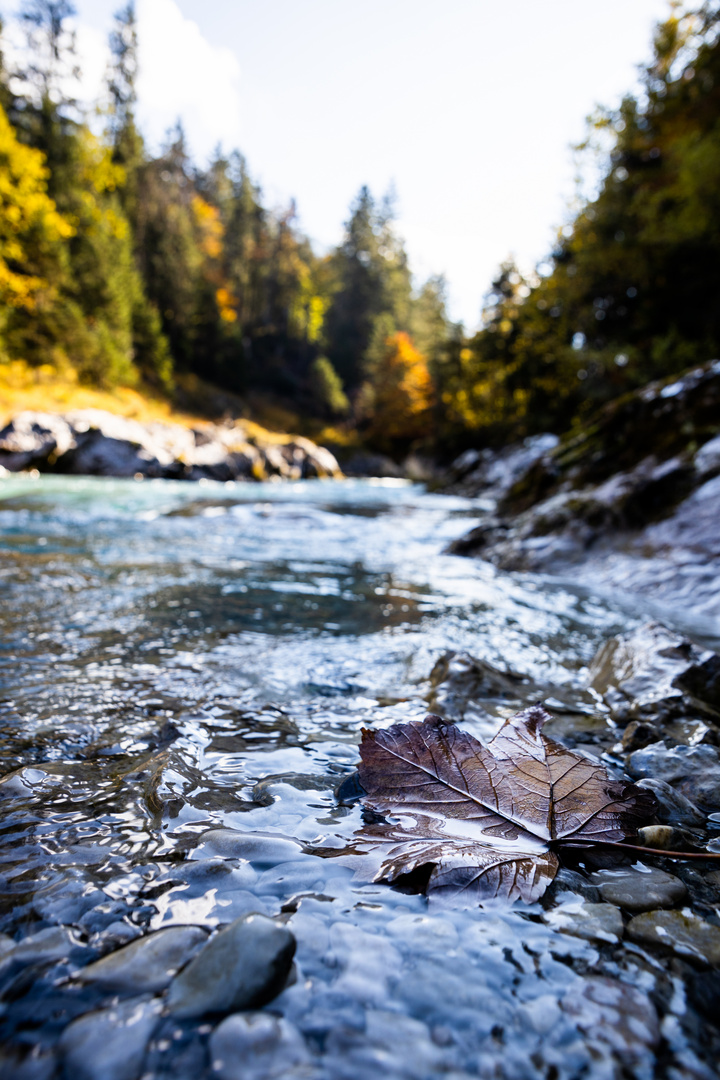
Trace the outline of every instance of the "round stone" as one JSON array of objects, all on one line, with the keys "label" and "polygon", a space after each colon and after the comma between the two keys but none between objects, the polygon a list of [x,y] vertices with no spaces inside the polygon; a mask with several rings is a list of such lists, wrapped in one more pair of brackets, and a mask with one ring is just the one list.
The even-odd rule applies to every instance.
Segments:
[{"label": "round stone", "polygon": [[263,915],[251,914],[237,919],[213,938],[173,982],[168,993],[168,1006],[171,1013],[179,1017],[187,1018],[259,1007],[270,1001],[282,991],[289,976],[296,945],[294,936],[286,927]]},{"label": "round stone", "polygon": [[198,926],[177,926],[161,930],[136,940],[116,950],[84,968],[77,976],[81,981],[136,994],[159,991],[168,986],[173,978],[207,940],[207,932]]},{"label": "round stone", "polygon": [[643,913],[631,919],[626,929],[627,936],[632,940],[645,945],[658,945],[681,956],[713,966],[720,966],[720,928],[694,915],[676,911],[656,910]]},{"label": "round stone", "polygon": [[593,883],[598,886],[603,901],[621,907],[630,912],[641,912],[659,908],[671,908],[682,902],[687,892],[685,884],[676,877],[659,869],[644,867],[640,869],[633,867],[598,871],[592,875]]},{"label": "round stone", "polygon": [[60,1049],[64,1067],[63,1075],[72,1077],[76,1080],[138,1080],[147,1044],[157,1023],[161,1007],[160,1002],[148,999],[127,1001],[113,1007],[84,1015],[70,1023],[61,1036]]}]

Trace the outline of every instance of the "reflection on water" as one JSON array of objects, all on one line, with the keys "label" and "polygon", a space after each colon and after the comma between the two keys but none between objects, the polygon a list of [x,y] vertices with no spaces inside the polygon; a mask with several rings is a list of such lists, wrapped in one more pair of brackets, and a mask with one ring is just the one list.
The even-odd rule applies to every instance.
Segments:
[{"label": "reflection on water", "polygon": [[[665,1001],[664,1053],[676,1068],[696,1068],[665,973],[638,950],[612,949],[552,931],[540,920],[538,909],[435,913],[422,897],[363,882],[317,850],[343,847],[359,824],[359,810],[338,805],[332,793],[356,761],[360,727],[422,717],[429,671],[446,649],[459,649],[574,692],[598,643],[629,624],[610,602],[498,573],[487,565],[440,554],[448,542],[465,531],[473,503],[398,484],[304,482],[291,485],[201,485],[46,477],[36,482],[17,476],[0,485],[2,739],[0,931],[18,939],[52,926],[71,927],[71,941],[0,988],[2,1018],[12,1044],[52,1048],[67,1021],[98,1004],[91,991],[66,979],[123,934],[180,923],[216,926],[251,910],[283,915],[298,938],[298,978],[271,1007],[300,1029],[313,1070],[298,1075],[358,1078],[369,1076],[576,1076],[651,1075],[660,1038],[655,1008]],[[189,1023],[178,1038],[184,1058],[162,1057],[160,1034],[149,1048],[150,1073],[199,1076],[207,1065],[207,1029]]]}]

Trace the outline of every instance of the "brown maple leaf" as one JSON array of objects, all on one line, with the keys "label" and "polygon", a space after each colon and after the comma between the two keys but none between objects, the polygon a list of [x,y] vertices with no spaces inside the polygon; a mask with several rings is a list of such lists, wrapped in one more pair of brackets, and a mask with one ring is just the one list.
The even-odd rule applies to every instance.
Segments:
[{"label": "brown maple leaf", "polygon": [[374,732],[363,729],[359,774],[364,806],[385,819],[364,825],[348,859],[358,868],[372,871],[373,880],[393,880],[423,866],[433,866],[426,892],[453,904],[465,905],[497,897],[532,902],[541,896],[559,868],[556,850],[561,845],[582,846],[600,842],[617,842],[635,834],[639,824],[653,816],[656,803],[650,792],[611,778],[601,764],[571,751],[544,735],[541,728],[550,715],[538,705],[509,718],[488,746],[436,716]]}]

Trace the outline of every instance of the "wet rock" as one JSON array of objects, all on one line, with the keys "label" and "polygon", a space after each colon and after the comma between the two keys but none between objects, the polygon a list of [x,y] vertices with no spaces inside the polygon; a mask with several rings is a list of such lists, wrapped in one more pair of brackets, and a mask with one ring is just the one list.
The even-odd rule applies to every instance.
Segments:
[{"label": "wet rock", "polygon": [[593,873],[592,879],[599,889],[603,900],[632,912],[642,912],[657,908],[673,907],[681,902],[687,894],[685,884],[676,877],[661,870],[653,868],[636,869],[623,867],[619,869],[609,870],[600,870]]},{"label": "wet rock", "polygon": [[627,936],[632,940],[643,945],[655,945],[683,957],[712,966],[720,966],[720,928],[694,915],[676,911],[654,910],[640,914],[631,919],[626,929]]},{"label": "wet rock", "polygon": [[40,1045],[30,1046],[12,1046],[7,1044],[0,1048],[0,1075],[5,1080],[52,1080],[56,1072],[56,1059],[53,1052],[45,1050]]},{"label": "wet rock", "polygon": [[546,891],[545,896],[549,902],[556,902],[561,893],[574,893],[581,897],[589,903],[594,904],[600,902],[600,894],[598,888],[585,876],[577,871],[564,867],[560,867],[553,881]]},{"label": "wet rock", "polygon": [[442,1076],[446,1071],[446,1052],[433,1041],[429,1027],[416,1018],[380,1008],[367,1008],[365,1014],[365,1029],[360,1031],[352,1027],[337,1026],[329,1033],[325,1045],[327,1066],[330,1076],[349,1080],[356,1077],[383,1076],[407,1080],[418,1076],[429,1077]]},{"label": "wet rock", "polygon": [[621,940],[624,930],[622,917],[619,908],[609,903],[589,903],[579,904],[567,903],[546,913],[543,917],[544,921],[554,929],[591,941],[614,944]]},{"label": "wet rock", "polygon": [[[33,909],[47,921],[86,927],[85,919],[91,909],[107,902],[107,895],[100,890],[92,887],[84,870],[70,868],[66,871],[55,875],[44,885],[33,893]],[[93,846],[88,861],[104,862],[107,858],[107,852],[98,846]],[[75,857],[73,850],[68,853],[70,859]],[[95,857],[98,850],[102,857]]]},{"label": "wet rock", "polygon": [[[686,981],[686,990],[688,1003],[691,1009],[699,1014],[705,1022],[717,1030],[718,1026],[718,1001],[720,1001],[720,971],[704,969],[693,973]],[[707,1032],[707,1028],[703,1028],[703,1035]]]},{"label": "wet rock", "polygon": [[262,1006],[278,995],[284,987],[290,972],[296,944],[293,934],[282,925],[262,915],[252,914],[236,920],[210,940],[202,950],[173,982],[168,993],[168,1007],[174,1015],[186,1018]]},{"label": "wet rock", "polygon": [[207,933],[202,928],[194,926],[179,926],[160,930],[132,942],[103,957],[82,970],[78,977],[80,981],[104,988],[140,994],[160,991],[169,985],[173,978],[207,940]]},{"label": "wet rock", "polygon": [[711,708],[714,689],[712,674],[716,660],[720,664],[720,657],[691,643],[687,638],[656,623],[650,623],[628,634],[611,639],[602,646],[590,664],[591,687],[602,695],[617,723],[625,723],[633,719],[644,723],[650,736],[674,719],[687,717],[697,711],[697,701],[704,701]]},{"label": "wet rock", "polygon": [[198,846],[191,855],[192,859],[204,858],[208,856],[219,856],[223,858],[243,859],[260,866],[272,866],[296,859],[302,853],[302,846],[296,842],[272,834],[248,833],[230,829],[214,829],[200,835]]},{"label": "wet rock", "polygon": [[224,1080],[275,1080],[291,1075],[294,1069],[307,1063],[309,1059],[307,1048],[299,1032],[284,1019],[265,1013],[252,1012],[230,1016],[224,1020],[213,1033],[210,1039],[210,1049],[213,1074]]},{"label": "wet rock", "polygon": [[717,811],[720,807],[720,753],[714,747],[708,746],[689,747],[685,746],[668,747],[662,741],[630,754],[627,763],[627,771],[636,780],[647,778],[664,781],[701,810],[708,812]]},{"label": "wet rock", "polygon": [[702,703],[709,706],[720,713],[720,655],[710,652],[702,652],[699,657],[675,678],[675,685]]},{"label": "wet rock", "polygon": [[703,827],[705,823],[705,815],[688,799],[678,792],[665,781],[651,778],[644,778],[638,781],[637,786],[652,791],[658,803],[657,817],[663,822],[672,825],[684,825],[694,827]]},{"label": "wet rock", "polygon": [[560,439],[554,434],[541,434],[526,438],[523,442],[497,451],[487,448],[481,450],[471,449],[464,452],[451,464],[442,490],[471,497],[482,495],[496,499],[502,498],[521,477],[539,461],[557,447]]},{"label": "wet rock", "polygon": [[138,939],[142,934],[141,928],[123,920],[118,920],[110,923],[97,935],[96,944],[104,951],[110,949],[116,949]]},{"label": "wet rock", "polygon": [[642,721],[635,720],[630,722],[624,732],[621,742],[623,751],[628,753],[646,746],[654,742],[659,741],[659,734],[657,729],[652,725]]},{"label": "wet rock", "polygon": [[678,830],[667,824],[662,824],[642,827],[637,830],[638,843],[643,846],[660,849],[671,850],[679,846],[683,834]]},{"label": "wet rock", "polygon": [[64,959],[72,954],[76,956],[82,955],[83,947],[68,928],[61,926],[47,928],[27,937],[18,943],[12,943],[12,947],[4,949],[0,956],[0,975],[10,970],[16,970],[27,965],[49,963]]},{"label": "wet rock", "polygon": [[70,1023],[60,1038],[59,1048],[64,1068],[64,1075],[77,1080],[136,1080],[141,1074],[147,1044],[156,1026],[161,1008],[159,1001],[138,999],[122,1003],[110,1008],[84,1015]]},{"label": "wet rock", "polygon": [[484,661],[464,652],[448,651],[436,661],[429,678],[431,689],[427,697],[429,709],[449,721],[458,722],[476,722],[484,736],[492,737],[505,715],[522,708],[528,701],[547,696],[548,688],[538,686],[525,676],[510,670],[503,671]]}]

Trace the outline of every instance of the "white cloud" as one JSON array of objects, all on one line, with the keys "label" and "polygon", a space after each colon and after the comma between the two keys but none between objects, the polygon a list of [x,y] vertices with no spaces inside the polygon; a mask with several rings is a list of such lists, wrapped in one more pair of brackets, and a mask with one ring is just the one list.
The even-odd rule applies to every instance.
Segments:
[{"label": "white cloud", "polygon": [[230,48],[213,46],[203,35],[197,23],[183,15],[174,0],[139,0],[137,7],[139,50],[138,109],[141,128],[153,147],[161,144],[167,131],[180,117],[183,122],[191,151],[202,158],[210,154],[218,141],[230,146],[237,140],[240,126],[239,63]]},{"label": "white cloud", "polygon": [[[66,25],[69,33],[75,33],[75,58],[65,56],[58,72],[57,91],[66,99],[74,99],[83,105],[94,106],[103,99],[105,81],[109,52],[104,35],[99,30],[75,19],[69,19]],[[13,19],[3,29],[3,48],[7,67],[11,71],[15,68],[22,70],[30,59],[25,31],[19,21]],[[36,63],[50,63],[47,54],[33,57]],[[79,81],[70,72],[76,62],[81,72]],[[22,83],[13,88],[23,93],[26,88]]]}]

